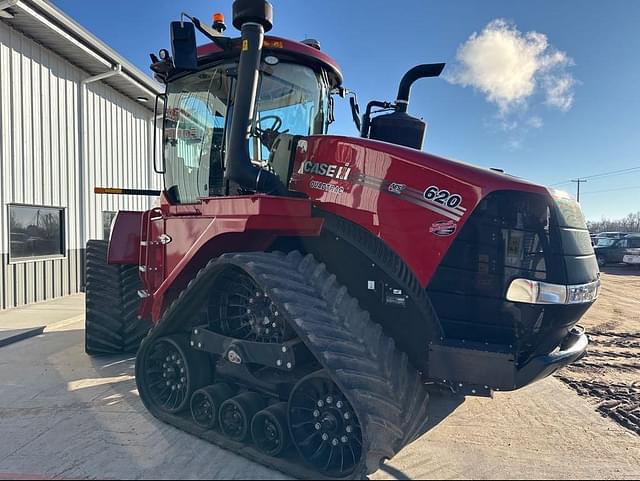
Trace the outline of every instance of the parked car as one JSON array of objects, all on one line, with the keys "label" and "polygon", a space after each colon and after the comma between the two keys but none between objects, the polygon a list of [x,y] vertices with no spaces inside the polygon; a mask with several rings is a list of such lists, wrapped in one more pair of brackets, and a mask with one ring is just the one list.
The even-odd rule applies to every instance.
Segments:
[{"label": "parked car", "polygon": [[640,267],[640,248],[635,248],[637,249],[629,249],[629,252],[625,255],[623,259],[624,263],[630,265],[634,265],[638,267]]},{"label": "parked car", "polygon": [[[604,232],[596,234],[590,234],[593,247],[597,245],[599,241],[603,240],[605,241],[609,239],[621,239],[625,237],[630,234],[627,232]],[[605,242],[606,246],[608,244]]]},{"label": "parked car", "polygon": [[599,265],[603,267],[609,264],[616,264],[623,263],[626,255],[634,255],[635,250],[640,248],[640,235],[628,235],[622,239],[608,238],[598,238],[594,248]]},{"label": "parked car", "polygon": [[593,235],[596,239],[600,238],[604,238],[621,239],[631,234],[628,232],[614,231],[610,232],[603,232]]}]

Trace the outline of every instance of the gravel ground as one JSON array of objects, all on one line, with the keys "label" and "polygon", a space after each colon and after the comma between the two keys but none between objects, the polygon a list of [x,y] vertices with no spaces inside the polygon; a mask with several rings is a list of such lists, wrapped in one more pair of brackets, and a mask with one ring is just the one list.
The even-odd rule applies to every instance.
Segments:
[{"label": "gravel ground", "polygon": [[633,267],[610,267],[604,269],[602,276],[602,290],[600,298],[587,314],[581,322],[587,329],[591,343],[587,357],[557,374],[558,378],[577,391],[579,395],[588,399],[599,413],[612,419],[631,431],[640,435],[640,270]]}]

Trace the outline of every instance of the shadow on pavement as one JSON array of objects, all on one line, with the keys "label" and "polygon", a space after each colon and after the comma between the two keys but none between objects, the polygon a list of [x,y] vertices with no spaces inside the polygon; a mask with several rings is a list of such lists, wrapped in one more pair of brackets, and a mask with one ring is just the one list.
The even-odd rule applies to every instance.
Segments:
[{"label": "shadow on pavement", "polygon": [[25,340],[29,338],[37,336],[43,333],[45,326],[33,328],[27,329],[12,329],[8,330],[0,329],[0,348]]}]

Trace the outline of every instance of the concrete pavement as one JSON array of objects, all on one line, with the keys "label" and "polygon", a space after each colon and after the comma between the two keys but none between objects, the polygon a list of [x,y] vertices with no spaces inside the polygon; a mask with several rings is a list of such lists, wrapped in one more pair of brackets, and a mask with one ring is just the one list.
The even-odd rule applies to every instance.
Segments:
[{"label": "concrete pavement", "polygon": [[[82,296],[47,306],[43,304],[33,308],[41,322],[51,317],[52,322],[42,335],[0,349],[0,477],[157,479],[285,479],[281,475],[160,423],[146,413],[138,397],[133,376],[133,358],[90,359],[83,352]],[[597,414],[590,405],[556,380],[550,379],[519,392],[499,394],[494,400],[470,399],[460,406],[447,399],[435,399],[432,405],[434,428],[402,452],[373,478],[455,478],[600,479],[640,477],[640,438]]]}]

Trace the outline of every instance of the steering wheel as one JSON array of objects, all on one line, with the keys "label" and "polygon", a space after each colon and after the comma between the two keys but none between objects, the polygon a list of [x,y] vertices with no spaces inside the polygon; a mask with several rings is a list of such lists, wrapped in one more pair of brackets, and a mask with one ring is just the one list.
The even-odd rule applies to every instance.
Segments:
[{"label": "steering wheel", "polygon": [[[282,119],[276,115],[270,115],[257,119],[254,131],[259,135],[262,142],[267,148],[271,149],[275,141],[279,135],[289,132],[289,129],[281,132],[278,130],[282,127],[283,123]],[[270,128],[262,128],[263,122],[270,120],[274,121]]]}]

